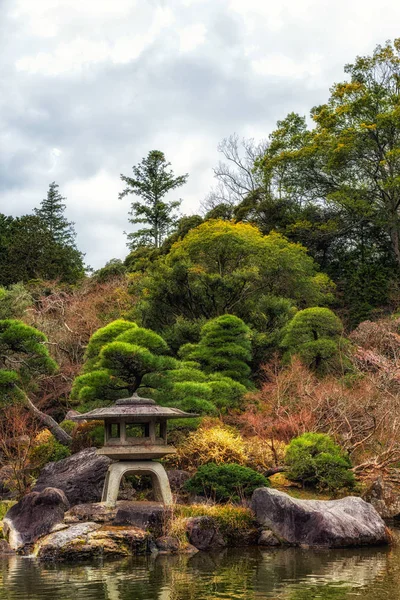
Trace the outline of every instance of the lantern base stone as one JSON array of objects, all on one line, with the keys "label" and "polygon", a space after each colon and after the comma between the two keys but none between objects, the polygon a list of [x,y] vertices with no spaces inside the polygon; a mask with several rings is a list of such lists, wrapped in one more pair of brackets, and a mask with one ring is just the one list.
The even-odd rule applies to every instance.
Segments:
[{"label": "lantern base stone", "polygon": [[115,506],[117,499],[122,477],[127,474],[146,475],[150,475],[151,478],[156,502],[161,502],[166,506],[172,505],[173,499],[167,474],[163,466],[159,463],[149,460],[147,461],[124,461],[112,463],[109,467],[104,484],[102,498],[102,502],[110,506]]}]

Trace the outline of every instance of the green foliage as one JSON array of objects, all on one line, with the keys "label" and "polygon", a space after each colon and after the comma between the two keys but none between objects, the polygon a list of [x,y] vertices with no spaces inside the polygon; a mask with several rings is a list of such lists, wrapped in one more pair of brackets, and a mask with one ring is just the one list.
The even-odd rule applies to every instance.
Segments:
[{"label": "green foliage", "polygon": [[119,397],[132,395],[141,385],[145,385],[145,376],[154,373],[160,373],[175,366],[175,360],[164,354],[169,350],[163,339],[152,331],[137,327],[135,323],[122,320],[117,320],[94,333],[89,342],[86,353],[86,363],[84,367],[84,373],[75,379],[71,394],[73,399],[83,402],[97,399],[102,401],[113,400]]},{"label": "green foliage", "polygon": [[330,276],[339,283],[344,305],[351,308],[354,302],[356,306],[350,317],[353,324],[368,314],[372,308],[390,300],[390,288],[387,284],[388,279],[397,279],[400,262],[400,216],[398,199],[400,188],[399,170],[400,164],[400,127],[398,74],[400,62],[400,38],[382,46],[378,45],[370,56],[358,56],[353,64],[345,65],[347,80],[333,85],[328,102],[311,109],[312,127],[308,128],[305,119],[293,113],[278,123],[263,158],[257,163],[264,176],[264,188],[289,203],[301,205],[301,209],[284,229],[287,235],[300,237]]},{"label": "green foliage", "polygon": [[55,243],[65,246],[75,247],[75,240],[76,234],[74,228],[74,223],[69,222],[66,218],[64,214],[66,207],[64,202],[66,198],[62,197],[58,190],[59,186],[53,181],[49,186],[47,197],[43,199],[39,208],[34,210],[35,214],[41,221],[45,225],[46,229],[50,232]]},{"label": "green foliage", "polygon": [[225,502],[231,501],[236,502],[251,496],[255,489],[259,487],[270,487],[269,480],[259,473],[247,467],[236,464],[222,464],[208,463],[200,467],[192,478],[186,482],[185,489],[190,492],[213,498],[215,500]]},{"label": "green foliage", "polygon": [[0,372],[0,404],[14,401],[23,398],[23,393],[34,383],[34,379],[40,375],[53,373],[57,370],[57,365],[50,356],[45,343],[47,339],[45,335],[34,328],[14,319],[0,320],[0,353],[2,357]]},{"label": "green foliage", "polygon": [[173,324],[178,316],[191,320],[215,318],[226,313],[234,314],[250,323],[265,295],[290,298],[302,307],[326,302],[331,299],[331,283],[325,275],[318,273],[315,264],[302,246],[289,242],[276,232],[264,237],[257,228],[247,224],[216,220],[206,222],[192,230],[180,241],[175,243],[167,256],[159,259],[149,268],[148,275],[137,281],[138,292],[143,294],[139,307],[143,317],[144,324],[158,330]]},{"label": "green foliage", "polygon": [[163,330],[163,336],[174,354],[175,356],[181,347],[187,344],[198,344],[200,337],[200,332],[205,320],[198,319],[192,320],[179,316],[174,323]]},{"label": "green foliage", "polygon": [[353,488],[355,481],[354,476],[351,470],[351,463],[349,458],[335,442],[327,434],[305,433],[291,441],[286,452],[285,462],[288,466],[288,477],[295,481],[300,481],[305,485],[316,486],[321,489],[326,489],[334,491],[344,488]]},{"label": "green foliage", "polygon": [[251,350],[250,329],[241,319],[233,315],[226,314],[209,321],[202,327],[198,344],[194,346],[190,344],[183,347],[179,354],[186,359],[198,361],[205,373],[219,373],[223,376],[236,380],[246,386],[250,386],[249,378],[251,370],[248,364],[251,359]]},{"label": "green foliage", "polygon": [[139,327],[134,323],[122,320],[117,320],[94,333],[88,343],[83,373],[75,378],[70,397],[82,407],[88,408],[123,397],[127,397],[137,390],[144,395],[148,394],[163,405],[172,405],[189,412],[214,415],[229,408],[239,408],[241,400],[247,389],[241,384],[219,373],[207,374],[200,369],[198,363],[193,361],[180,361],[170,356],[168,346],[161,336],[150,330]]},{"label": "green foliage", "polygon": [[123,276],[128,272],[128,269],[120,259],[112,259],[107,262],[105,266],[95,272],[93,276],[97,282],[102,283],[112,280],[115,278]]},{"label": "green foliage", "polygon": [[64,245],[54,240],[53,235],[39,216],[29,215],[13,218],[0,214],[0,285],[7,286],[21,282],[27,282],[33,279],[57,280],[68,283],[74,283],[84,276],[84,268],[81,254],[74,246]]},{"label": "green foliage", "polygon": [[165,197],[167,193],[172,191],[186,183],[188,174],[175,177],[163,153],[154,149],[143,159],[139,165],[133,167],[133,178],[121,175],[121,179],[127,186],[118,197],[122,198],[130,194],[134,194],[140,197],[141,201],[132,202],[130,214],[132,218],[129,219],[132,224],[142,224],[146,226],[128,235],[129,244],[132,249],[142,245],[158,248],[165,238],[176,225],[177,217],[174,211],[179,208],[181,201],[166,201]]},{"label": "green foliage", "polygon": [[302,310],[297,313],[285,328],[285,334],[281,345],[287,349],[288,355],[297,354],[306,365],[320,372],[325,372],[331,369],[337,369],[344,365],[340,361],[340,350],[346,344],[342,338],[343,328],[341,321],[329,308],[314,307]]},{"label": "green foliage", "polygon": [[24,314],[27,308],[33,304],[33,298],[29,292],[21,282],[16,284],[12,284],[9,288],[4,288],[0,287],[0,320],[15,318],[21,318]]},{"label": "green foliage", "polygon": [[30,453],[29,457],[32,464],[39,470],[45,466],[48,462],[56,462],[70,456],[71,452],[69,448],[59,442],[50,434],[45,440],[34,446]]}]

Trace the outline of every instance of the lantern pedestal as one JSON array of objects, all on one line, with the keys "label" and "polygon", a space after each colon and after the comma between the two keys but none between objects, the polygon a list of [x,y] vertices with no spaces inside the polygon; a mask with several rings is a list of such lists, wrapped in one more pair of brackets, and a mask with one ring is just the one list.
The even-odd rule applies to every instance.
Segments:
[{"label": "lantern pedestal", "polygon": [[118,400],[111,406],[95,409],[87,413],[73,416],[73,421],[86,421],[99,420],[104,421],[104,446],[98,450],[99,454],[107,456],[118,461],[110,465],[103,488],[102,502],[114,506],[117,500],[121,479],[125,474],[147,474],[151,476],[156,501],[162,502],[166,505],[171,505],[173,501],[168,478],[163,466],[151,459],[161,458],[177,451],[167,443],[167,420],[172,419],[192,418],[198,416],[174,408],[158,406],[153,399],[139,397],[135,392],[131,397]]},{"label": "lantern pedestal", "polygon": [[159,463],[151,461],[124,461],[110,464],[106,477],[103,489],[102,501],[110,506],[115,506],[118,496],[121,480],[123,476],[128,474],[147,475],[151,476],[155,499],[156,501],[164,503],[166,505],[172,505],[173,499],[167,474],[163,466]]}]

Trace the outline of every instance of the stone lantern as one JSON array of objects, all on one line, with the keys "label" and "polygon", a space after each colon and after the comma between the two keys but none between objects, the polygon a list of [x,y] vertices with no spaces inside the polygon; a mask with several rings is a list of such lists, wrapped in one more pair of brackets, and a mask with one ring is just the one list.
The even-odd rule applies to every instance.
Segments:
[{"label": "stone lantern", "polygon": [[102,497],[102,502],[115,506],[122,477],[127,474],[149,474],[151,477],[156,500],[168,505],[172,504],[172,496],[168,479],[165,469],[160,463],[153,460],[176,452],[175,448],[167,444],[167,419],[190,418],[197,416],[174,408],[162,407],[156,404],[153,399],[139,397],[136,393],[131,397],[118,400],[112,405],[108,407],[95,409],[87,413],[74,416],[73,421],[81,421],[100,420],[104,421],[104,446],[97,450],[98,454],[105,455],[116,461],[109,466],[104,485]]}]

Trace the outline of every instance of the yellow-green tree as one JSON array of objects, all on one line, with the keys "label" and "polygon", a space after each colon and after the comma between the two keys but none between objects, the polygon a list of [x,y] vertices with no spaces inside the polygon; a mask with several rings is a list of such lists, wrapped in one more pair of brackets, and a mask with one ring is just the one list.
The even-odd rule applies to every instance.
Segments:
[{"label": "yellow-green tree", "polygon": [[[277,130],[272,134],[270,146],[258,164],[262,168],[266,187],[287,197],[296,197],[299,202],[324,202],[328,205],[336,207],[341,224],[342,234],[351,231],[352,235],[345,238],[348,245],[357,243],[360,247],[361,261],[369,249],[368,238],[374,237],[375,254],[386,239],[396,262],[400,267],[400,38],[392,43],[388,42],[383,46],[377,46],[371,56],[357,57],[355,62],[344,67],[350,80],[333,85],[328,103],[312,108],[311,115],[315,126],[309,130],[304,119],[294,114],[279,122]],[[380,230],[380,237],[374,229]]]},{"label": "yellow-green tree", "polygon": [[248,322],[254,318],[266,297],[287,297],[301,308],[324,303],[331,298],[332,284],[326,275],[318,272],[316,265],[303,246],[290,242],[280,234],[272,233],[264,237],[257,227],[247,224],[221,220],[210,220],[189,231],[185,238],[173,245],[168,255],[159,259],[149,269],[148,276],[140,280],[143,297],[140,306],[144,323],[158,330],[171,324],[180,316],[192,320],[213,318],[228,313],[236,315]]}]

